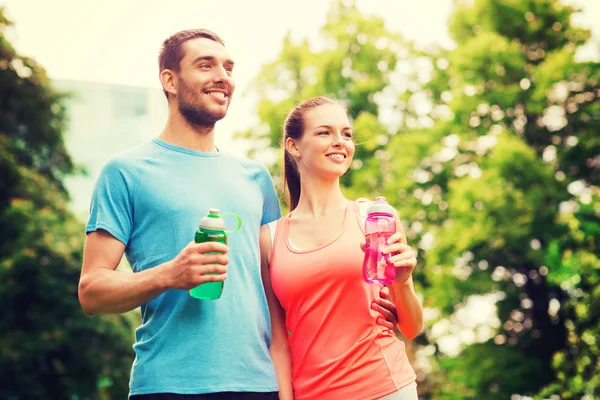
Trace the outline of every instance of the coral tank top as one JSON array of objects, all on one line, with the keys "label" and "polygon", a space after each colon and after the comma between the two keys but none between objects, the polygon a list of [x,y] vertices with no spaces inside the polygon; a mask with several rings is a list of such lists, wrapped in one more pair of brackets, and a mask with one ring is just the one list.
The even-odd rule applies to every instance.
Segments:
[{"label": "coral tank top", "polygon": [[379,313],[371,309],[371,305],[381,286],[365,283],[362,274],[362,263],[364,254],[359,245],[365,240],[360,221],[353,211],[353,203],[349,203],[341,231],[329,243],[314,249],[300,250],[293,247],[288,238],[290,214],[278,221],[273,244],[271,263],[271,275],[273,289],[286,313],[286,325],[290,331],[289,342],[293,363],[293,386],[296,400],[364,400],[375,399],[394,392],[415,381],[416,377],[407,357],[404,343],[395,336],[394,332],[376,324]]}]

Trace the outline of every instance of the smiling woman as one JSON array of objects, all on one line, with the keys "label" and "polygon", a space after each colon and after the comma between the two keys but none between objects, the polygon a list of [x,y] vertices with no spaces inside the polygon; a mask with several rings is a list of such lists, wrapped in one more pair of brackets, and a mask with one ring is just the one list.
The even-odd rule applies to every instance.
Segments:
[{"label": "smiling woman", "polygon": [[[368,400],[382,399],[417,400],[415,374],[408,360],[404,345],[382,321],[379,306],[380,286],[366,283],[362,276],[364,221],[355,211],[357,204],[346,199],[341,192],[339,179],[349,169],[355,150],[351,125],[345,108],[335,101],[325,97],[317,97],[301,103],[290,112],[284,126],[284,183],[289,200],[290,213],[275,223],[262,227],[260,240],[263,277],[271,314],[273,331],[272,354],[282,391],[291,384],[295,400],[358,398]],[[414,338],[422,328],[422,308],[414,290],[411,273],[416,265],[415,252],[407,245],[401,223],[397,221],[398,230],[389,238],[384,252],[391,254],[389,261],[396,270],[396,279],[390,286],[394,303],[386,308],[393,316],[396,309],[399,330],[409,339]]]},{"label": "smiling woman", "polygon": [[[304,162],[302,158],[302,152],[307,157],[320,157],[324,156],[340,165],[337,172],[342,168],[345,172],[349,167],[355,148],[353,140],[352,128],[345,109],[338,103],[331,99],[323,97],[319,97],[305,102],[298,106],[289,114],[284,127],[284,185],[290,205],[290,211],[296,207],[300,198],[301,189],[299,168],[306,166],[310,168],[312,164]],[[317,156],[318,151],[313,153],[311,149],[326,151]],[[307,140],[301,140],[305,135],[306,131]]]},{"label": "smiling woman", "polygon": [[[348,117],[344,108],[337,103],[326,103],[325,99],[323,104],[306,110],[301,117],[304,128],[301,136],[291,137],[295,132],[286,137],[285,142],[286,153],[294,159],[292,167],[296,170],[287,172],[296,173],[300,176],[307,174],[318,174],[324,177],[329,176],[334,178],[344,174],[348,169],[355,151],[352,130]],[[288,120],[288,126],[294,123]]]}]

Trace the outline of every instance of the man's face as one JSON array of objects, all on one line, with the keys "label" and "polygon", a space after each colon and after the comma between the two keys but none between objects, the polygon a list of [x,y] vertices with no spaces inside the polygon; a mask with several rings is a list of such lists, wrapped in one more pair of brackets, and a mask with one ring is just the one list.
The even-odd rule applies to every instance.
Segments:
[{"label": "man's face", "polygon": [[219,43],[207,38],[198,38],[187,41],[183,46],[184,56],[180,63],[180,71],[176,74],[177,84],[177,95],[178,109],[189,124],[202,126],[213,125],[219,120],[225,117],[235,88],[235,84],[232,78],[232,73],[234,64],[224,46]]}]

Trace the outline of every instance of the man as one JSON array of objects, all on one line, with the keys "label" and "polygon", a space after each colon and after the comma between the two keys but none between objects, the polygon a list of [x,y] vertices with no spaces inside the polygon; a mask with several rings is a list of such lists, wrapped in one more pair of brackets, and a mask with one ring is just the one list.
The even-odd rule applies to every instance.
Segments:
[{"label": "man", "polygon": [[[213,32],[200,29],[178,32],[165,40],[159,59],[161,83],[168,102],[169,118],[159,137],[111,158],[100,174],[92,197],[79,291],[80,304],[87,314],[126,312],[141,306],[142,324],[136,331],[135,358],[131,373],[130,398],[139,400],[174,399],[231,399],[248,400],[277,399],[278,384],[269,352],[270,332],[269,311],[261,280],[258,236],[260,226],[280,218],[279,202],[268,170],[260,163],[223,154],[214,145],[214,124],[225,116],[235,87],[232,75],[234,65],[221,39]],[[211,242],[198,244],[192,242],[198,223],[210,208],[239,214],[243,222],[240,231],[229,235],[228,245]],[[204,282],[226,281],[222,297],[217,301],[199,300],[190,297],[188,290]],[[115,270],[124,252],[135,274]],[[395,320],[389,311],[380,311],[389,320]]]}]

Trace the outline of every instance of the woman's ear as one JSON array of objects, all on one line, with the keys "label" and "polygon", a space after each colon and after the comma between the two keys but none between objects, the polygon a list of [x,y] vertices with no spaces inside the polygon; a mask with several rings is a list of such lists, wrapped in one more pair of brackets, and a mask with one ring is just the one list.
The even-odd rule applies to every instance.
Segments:
[{"label": "woman's ear", "polygon": [[288,152],[293,156],[297,158],[298,158],[302,157],[298,149],[297,144],[295,140],[289,137],[288,137],[285,142],[285,147]]}]

